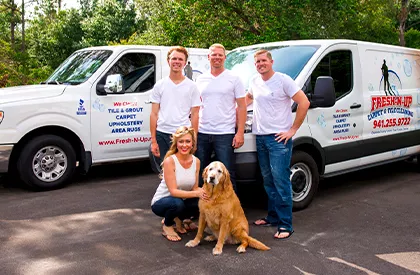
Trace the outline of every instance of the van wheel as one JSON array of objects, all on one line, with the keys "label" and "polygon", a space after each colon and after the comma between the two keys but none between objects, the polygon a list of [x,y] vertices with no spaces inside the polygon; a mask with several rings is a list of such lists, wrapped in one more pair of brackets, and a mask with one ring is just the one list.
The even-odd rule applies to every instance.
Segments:
[{"label": "van wheel", "polygon": [[66,185],[71,179],[74,174],[76,166],[76,157],[74,149],[68,141],[60,137],[52,135],[43,135],[35,138],[29,141],[24,147],[18,161],[18,169],[21,179],[28,186],[40,190],[48,190],[60,188]]},{"label": "van wheel", "polygon": [[317,166],[313,158],[308,154],[302,151],[297,151],[292,154],[291,165],[291,175],[290,177],[292,185],[293,201],[293,210],[300,210],[306,208],[311,202],[318,188],[319,180],[319,174]]},{"label": "van wheel", "polygon": [[149,151],[149,159],[152,170],[154,173],[159,174],[161,173],[160,158],[154,156],[152,152],[151,151],[151,144],[149,147],[148,153]]}]

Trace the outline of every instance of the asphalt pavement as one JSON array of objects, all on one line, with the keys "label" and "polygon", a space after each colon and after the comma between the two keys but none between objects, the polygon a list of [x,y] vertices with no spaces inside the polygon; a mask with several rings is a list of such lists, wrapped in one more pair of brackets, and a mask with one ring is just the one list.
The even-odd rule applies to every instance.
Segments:
[{"label": "asphalt pavement", "polygon": [[[158,176],[152,173],[147,161],[94,167],[87,176],[78,176],[73,184],[63,189],[46,192],[32,192],[5,178],[0,178],[0,274],[193,274],[404,274],[420,274],[420,176],[416,163],[402,162],[374,168],[323,180],[318,193],[309,208],[293,213],[295,234],[288,240],[274,240],[275,228],[250,226],[250,234],[270,247],[270,251],[261,252],[248,247],[246,254],[237,254],[235,245],[225,245],[222,255],[214,257],[211,253],[214,243],[203,242],[196,248],[185,248],[185,242],[194,238],[194,231],[181,236],[183,241],[172,243],[162,237],[160,219],[150,211],[150,201],[159,182]],[[239,192],[241,201],[250,224],[266,214],[266,197],[261,184],[239,186]]]}]

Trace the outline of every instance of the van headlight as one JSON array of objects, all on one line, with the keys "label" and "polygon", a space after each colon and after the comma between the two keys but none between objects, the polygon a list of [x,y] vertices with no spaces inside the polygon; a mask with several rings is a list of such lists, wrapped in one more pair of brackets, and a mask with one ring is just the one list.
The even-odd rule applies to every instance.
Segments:
[{"label": "van headlight", "polygon": [[0,111],[0,125],[2,123],[4,116],[4,112],[2,111]]},{"label": "van headlight", "polygon": [[251,133],[252,131],[252,125],[253,113],[252,111],[248,111],[247,114],[247,116],[244,129],[244,133]]}]

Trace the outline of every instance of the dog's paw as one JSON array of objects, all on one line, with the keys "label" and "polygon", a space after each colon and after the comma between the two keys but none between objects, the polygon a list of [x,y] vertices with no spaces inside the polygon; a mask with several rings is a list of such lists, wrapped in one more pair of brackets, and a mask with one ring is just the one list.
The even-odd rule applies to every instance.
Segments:
[{"label": "dog's paw", "polygon": [[235,250],[239,253],[245,253],[246,252],[246,248],[241,245],[242,246],[240,246]]},{"label": "dog's paw", "polygon": [[195,247],[199,244],[199,240],[198,242],[194,240],[191,240],[184,245],[187,247]]},{"label": "dog's paw", "polygon": [[222,249],[216,247],[212,249],[214,250],[212,251],[213,255],[218,255],[222,254]]},{"label": "dog's paw", "polygon": [[213,235],[208,235],[210,236],[206,236],[204,239],[205,241],[210,242],[215,241],[218,239]]}]

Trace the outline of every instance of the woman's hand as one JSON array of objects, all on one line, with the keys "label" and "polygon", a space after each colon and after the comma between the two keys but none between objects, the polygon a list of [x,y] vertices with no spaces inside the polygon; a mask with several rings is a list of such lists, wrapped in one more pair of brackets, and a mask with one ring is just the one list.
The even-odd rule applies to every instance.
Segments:
[{"label": "woman's hand", "polygon": [[199,188],[195,191],[197,192],[197,196],[198,198],[203,200],[205,201],[209,201],[209,198],[207,194],[203,188]]}]

